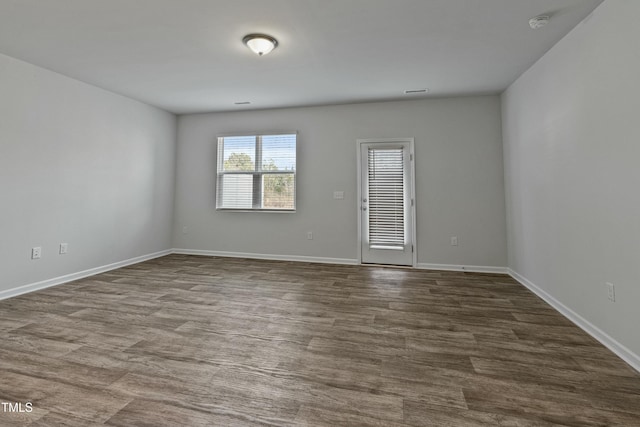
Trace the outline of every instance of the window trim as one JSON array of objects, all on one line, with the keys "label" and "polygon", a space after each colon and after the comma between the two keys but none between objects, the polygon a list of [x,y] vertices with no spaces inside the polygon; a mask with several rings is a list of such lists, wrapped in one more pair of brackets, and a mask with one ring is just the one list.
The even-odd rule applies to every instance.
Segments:
[{"label": "window trim", "polygon": [[[216,211],[227,212],[254,212],[277,213],[295,213],[297,210],[297,184],[296,180],[297,176],[298,152],[298,139],[299,135],[298,131],[244,131],[240,132],[233,132],[221,133],[216,135],[216,148],[215,153],[216,157],[215,200],[215,207]],[[284,173],[293,175],[294,182],[293,195],[293,209],[255,208],[238,208],[218,207],[219,193],[219,180],[221,175],[253,175],[254,181],[265,175],[278,174]],[[252,136],[256,137],[256,146],[255,165],[262,165],[262,147],[258,148],[262,141],[262,137],[271,135],[295,135],[296,139],[295,148],[295,169],[292,171],[266,171],[262,170],[246,171],[238,171],[220,172],[220,160],[218,157],[220,150],[219,145],[222,139],[232,137]]]}]

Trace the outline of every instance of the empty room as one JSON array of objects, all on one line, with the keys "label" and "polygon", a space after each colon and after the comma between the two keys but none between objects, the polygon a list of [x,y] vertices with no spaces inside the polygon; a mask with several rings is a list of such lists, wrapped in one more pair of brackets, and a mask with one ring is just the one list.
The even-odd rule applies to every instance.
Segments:
[{"label": "empty room", "polygon": [[0,426],[590,426],[640,426],[640,29],[638,0],[0,0]]}]

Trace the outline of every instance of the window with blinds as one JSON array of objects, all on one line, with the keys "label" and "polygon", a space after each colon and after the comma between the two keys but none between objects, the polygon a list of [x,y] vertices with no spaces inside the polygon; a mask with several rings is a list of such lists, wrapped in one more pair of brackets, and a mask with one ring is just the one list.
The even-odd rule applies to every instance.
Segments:
[{"label": "window with blinds", "polygon": [[369,245],[371,249],[404,249],[405,239],[405,213],[404,198],[405,187],[404,178],[404,150],[400,148],[369,148],[368,153],[368,189]]},{"label": "window with blinds", "polygon": [[295,187],[297,134],[293,133],[287,134],[271,134],[218,137],[217,168],[216,208],[231,210],[287,211],[295,211]]}]

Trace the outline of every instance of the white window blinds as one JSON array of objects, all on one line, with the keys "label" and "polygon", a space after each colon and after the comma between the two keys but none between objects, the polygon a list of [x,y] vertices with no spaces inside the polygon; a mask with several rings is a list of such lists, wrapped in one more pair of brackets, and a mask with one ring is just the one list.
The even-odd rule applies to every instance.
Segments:
[{"label": "white window blinds", "polygon": [[369,221],[369,244],[371,248],[388,249],[403,249],[405,244],[404,203],[404,152],[402,148],[385,149],[372,148],[368,150],[368,197]]},{"label": "white window blinds", "polygon": [[248,210],[295,211],[295,183],[297,134],[293,134],[228,136],[218,138],[218,151],[216,209]]}]

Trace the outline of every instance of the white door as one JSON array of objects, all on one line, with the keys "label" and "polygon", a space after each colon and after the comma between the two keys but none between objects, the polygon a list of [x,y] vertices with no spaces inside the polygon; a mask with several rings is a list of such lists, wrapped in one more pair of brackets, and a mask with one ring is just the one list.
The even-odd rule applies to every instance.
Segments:
[{"label": "white door", "polygon": [[359,140],[360,185],[359,186],[361,263],[367,263],[413,266],[415,262],[414,249],[414,206],[413,173],[413,139],[391,140]]}]

